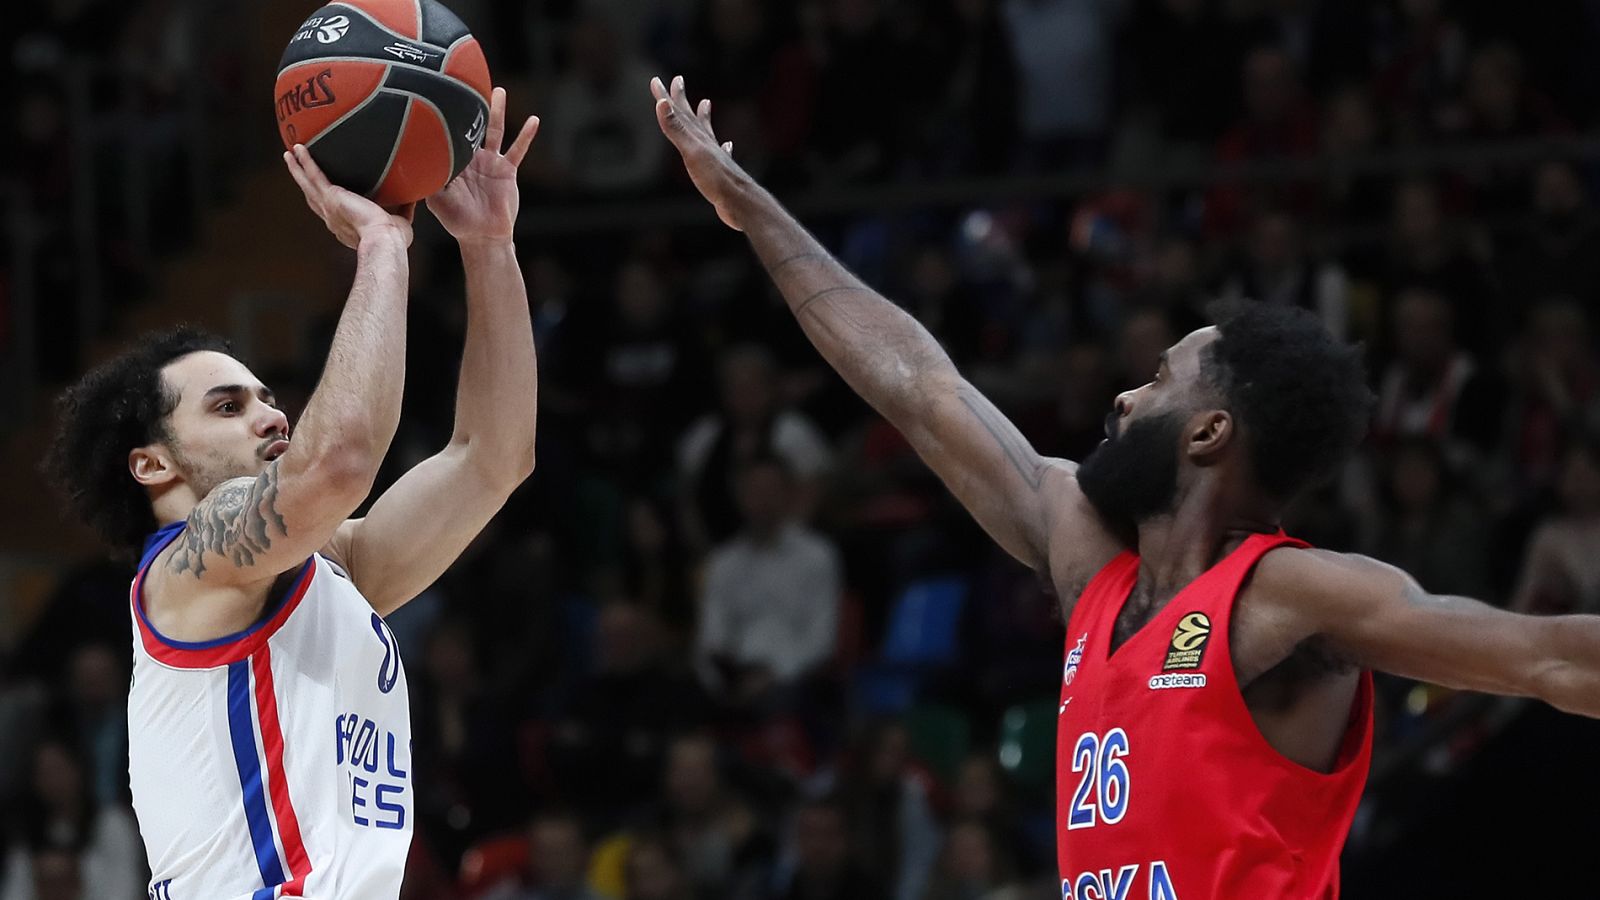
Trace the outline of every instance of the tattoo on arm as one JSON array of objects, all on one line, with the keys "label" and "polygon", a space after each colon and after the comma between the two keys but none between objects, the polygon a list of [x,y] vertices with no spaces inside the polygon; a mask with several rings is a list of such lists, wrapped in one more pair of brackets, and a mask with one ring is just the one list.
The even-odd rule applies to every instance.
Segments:
[{"label": "tattoo on arm", "polygon": [[1012,424],[1006,421],[990,403],[974,400],[969,391],[964,390],[959,393],[961,401],[996,441],[1014,468],[1032,490],[1037,491],[1043,480],[1043,465]]},{"label": "tattoo on arm", "polygon": [[842,292],[853,291],[865,291],[866,289],[856,285],[842,285],[818,290],[807,297],[794,307],[794,316],[799,317],[817,300],[823,297]]},{"label": "tattoo on arm", "polygon": [[253,565],[257,556],[269,550],[273,540],[286,535],[285,522],[276,509],[278,490],[278,468],[275,461],[259,476],[251,480],[239,479],[220,485],[190,513],[185,530],[168,562],[173,573],[191,572],[197,578],[206,571],[205,554],[212,553],[241,568]]},{"label": "tattoo on arm", "polygon": [[808,259],[822,258],[825,254],[809,251],[793,254],[780,260],[768,267],[769,276],[775,279],[779,272],[791,264]]}]

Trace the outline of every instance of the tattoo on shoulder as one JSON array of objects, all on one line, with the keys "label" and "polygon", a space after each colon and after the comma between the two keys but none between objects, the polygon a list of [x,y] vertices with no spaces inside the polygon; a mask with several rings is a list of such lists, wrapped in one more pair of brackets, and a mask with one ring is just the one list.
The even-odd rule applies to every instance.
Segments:
[{"label": "tattoo on shoulder", "polygon": [[286,536],[285,521],[275,508],[278,492],[278,467],[274,461],[259,477],[235,479],[220,485],[191,512],[185,529],[169,559],[170,570],[175,573],[190,573],[198,577],[206,571],[206,553],[214,554],[241,568],[254,565],[256,558],[270,549],[273,540]]},{"label": "tattoo on shoulder", "polygon": [[958,394],[962,402],[997,442],[1014,468],[1022,477],[1032,490],[1037,491],[1042,483],[1045,466],[1014,425],[1004,418],[992,404],[964,387]]}]

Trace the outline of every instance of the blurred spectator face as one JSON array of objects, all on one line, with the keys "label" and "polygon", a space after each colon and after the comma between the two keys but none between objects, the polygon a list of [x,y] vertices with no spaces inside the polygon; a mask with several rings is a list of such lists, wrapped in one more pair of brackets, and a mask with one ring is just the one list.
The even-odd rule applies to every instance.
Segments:
[{"label": "blurred spectator face", "polygon": [[849,849],[846,823],[842,810],[830,804],[815,804],[803,808],[796,819],[796,850],[800,869],[805,872],[825,874],[840,871],[847,862]]},{"label": "blurred spectator face", "polygon": [[858,36],[870,30],[876,23],[880,13],[879,0],[831,0],[830,11],[833,25],[843,33],[850,36]]},{"label": "blurred spectator face", "polygon": [[649,622],[644,610],[631,604],[616,602],[605,605],[600,613],[596,629],[596,658],[599,671],[611,674],[630,674],[644,668],[651,658],[650,650],[651,644]]},{"label": "blurred spectator face", "polygon": [[748,427],[764,423],[773,413],[777,400],[776,368],[769,354],[762,348],[750,346],[731,350],[721,365],[721,388],[724,410],[734,423]]},{"label": "blurred spectator face", "polygon": [[1190,241],[1180,238],[1170,238],[1161,242],[1154,254],[1151,275],[1153,285],[1163,290],[1174,291],[1190,288],[1197,282],[1197,265],[1194,245]]},{"label": "blurred spectator face", "polygon": [[1246,58],[1243,71],[1245,104],[1250,119],[1260,123],[1273,123],[1283,121],[1291,111],[1298,95],[1292,63],[1286,53],[1276,48],[1264,47],[1252,51]]},{"label": "blurred spectator face", "polygon": [[677,900],[685,895],[685,875],[664,844],[656,839],[636,841],[629,849],[625,866],[626,900]]},{"label": "blurred spectator face", "polygon": [[1443,297],[1431,291],[1413,290],[1402,294],[1396,306],[1394,320],[1394,331],[1397,353],[1403,365],[1419,373],[1437,372],[1450,361],[1456,349],[1453,331],[1453,317],[1450,309]]},{"label": "blurred spectator face", "polygon": [[1177,341],[1166,316],[1156,310],[1145,310],[1132,314],[1124,324],[1119,341],[1119,357],[1124,381],[1128,386],[1144,384],[1152,379],[1158,367],[1161,354]]},{"label": "blurred spectator face", "polygon": [[1296,261],[1300,253],[1297,231],[1291,217],[1281,212],[1269,212],[1258,217],[1252,236],[1251,251],[1255,264],[1261,269],[1268,271],[1280,270],[1288,267]]},{"label": "blurred spectator face", "polygon": [[982,817],[992,814],[999,808],[1001,796],[1000,780],[995,766],[986,756],[968,757],[960,769],[955,787],[954,805],[957,815],[965,817]]},{"label": "blurred spectator face", "polygon": [[572,67],[580,77],[600,87],[610,87],[619,73],[620,51],[616,30],[604,16],[593,15],[576,22],[570,35]]},{"label": "blurred spectator face", "polygon": [[1545,302],[1536,309],[1529,324],[1530,354],[1536,362],[1559,369],[1580,369],[1591,355],[1589,324],[1587,314],[1581,305],[1569,299],[1558,299]]},{"label": "blurred spectator face", "polygon": [[1551,161],[1542,165],[1536,174],[1534,204],[1540,214],[1548,218],[1566,218],[1582,209],[1586,202],[1583,186],[1571,165],[1562,161]]},{"label": "blurred spectator face", "polygon": [[1440,233],[1443,221],[1438,196],[1432,185],[1421,181],[1411,181],[1401,185],[1396,191],[1393,214],[1393,223],[1396,234],[1402,241],[1412,244],[1422,243],[1433,239]]},{"label": "blurred spectator face", "polygon": [[575,890],[583,884],[588,867],[589,853],[580,824],[572,819],[564,816],[538,820],[530,831],[535,866],[541,886],[566,891]]},{"label": "blurred spectator face", "polygon": [[1113,395],[1112,380],[1106,355],[1098,345],[1080,344],[1067,349],[1064,361],[1065,376],[1062,380],[1058,408],[1060,420],[1068,424],[1097,423],[1105,417],[1108,398]]},{"label": "blurred spectator face", "polygon": [[737,499],[748,530],[757,536],[766,537],[776,533],[789,518],[792,510],[794,489],[791,476],[779,465],[769,462],[760,462],[745,467],[739,474],[737,485]]},{"label": "blurred spectator face", "polygon": [[1377,117],[1367,93],[1360,88],[1347,88],[1336,93],[1328,102],[1323,131],[1324,145],[1331,154],[1354,154],[1372,149],[1377,144]]},{"label": "blurred spectator face", "polygon": [[1567,452],[1563,462],[1558,484],[1558,490],[1562,503],[1570,514],[1585,517],[1591,517],[1600,514],[1600,453],[1594,448],[1577,444]]},{"label": "blurred spectator face", "polygon": [[58,809],[72,808],[78,804],[83,794],[83,773],[77,760],[63,744],[47,740],[37,748],[34,755],[33,780],[33,790],[46,806]]},{"label": "blurred spectator face", "polygon": [[716,767],[715,746],[709,738],[694,736],[675,740],[669,751],[665,786],[668,802],[676,811],[693,815],[709,811],[717,797],[720,782]]},{"label": "blurred spectator face", "polygon": [[910,279],[913,292],[922,297],[931,298],[939,298],[947,296],[954,291],[957,282],[955,269],[948,255],[935,247],[922,249],[916,256],[911,267]]},{"label": "blurred spectator face", "polygon": [[427,653],[427,669],[431,677],[440,689],[450,693],[467,690],[475,682],[475,658],[470,635],[464,626],[458,623],[448,623],[435,630],[429,642]]},{"label": "blurred spectator face", "polygon": [[1438,499],[1442,485],[1442,475],[1438,455],[1425,446],[1410,444],[1399,449],[1393,457],[1390,472],[1390,487],[1400,511],[1408,513],[1419,513],[1430,509]]},{"label": "blurred spectator face", "polygon": [[67,850],[37,850],[32,859],[34,897],[38,900],[82,900],[84,894],[78,857]]},{"label": "blurred spectator face", "polygon": [[964,822],[952,827],[946,842],[944,862],[947,874],[952,878],[963,883],[978,885],[992,884],[996,879],[995,849],[989,833],[981,824],[974,822]]},{"label": "blurred spectator face", "polygon": [[910,758],[909,736],[904,726],[898,723],[892,723],[883,727],[876,737],[869,749],[868,770],[870,778],[874,783],[881,784],[892,782],[899,778]]},{"label": "blurred spectator face", "polygon": [[1512,49],[1504,45],[1491,45],[1478,52],[1470,62],[1465,90],[1467,104],[1480,119],[1492,125],[1505,126],[1515,123],[1521,90],[1520,62]]},{"label": "blurred spectator face", "polygon": [[764,29],[764,21],[760,5],[752,0],[714,0],[711,4],[711,33],[723,51],[736,51],[749,49],[757,45]]},{"label": "blurred spectator face", "polygon": [[103,644],[89,644],[77,649],[73,654],[70,665],[70,680],[72,696],[80,707],[91,710],[101,710],[116,704],[122,699],[126,688],[126,680],[121,671],[113,651]]},{"label": "blurred spectator face", "polygon": [[636,331],[645,331],[658,325],[667,311],[667,299],[665,290],[655,271],[645,262],[630,259],[620,270],[617,277],[617,297],[619,312],[623,320],[630,329]]}]

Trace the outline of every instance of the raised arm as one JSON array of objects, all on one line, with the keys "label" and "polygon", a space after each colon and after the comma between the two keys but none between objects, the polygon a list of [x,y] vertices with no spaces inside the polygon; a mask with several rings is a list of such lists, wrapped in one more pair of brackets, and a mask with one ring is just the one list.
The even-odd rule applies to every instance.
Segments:
[{"label": "raised arm", "polygon": [[727,225],[743,232],[814,346],[847,383],[906,437],[921,456],[992,537],[1016,558],[1036,569],[1045,568],[1048,555],[1047,480],[1071,471],[1071,465],[1041,457],[1008,419],[962,377],[935,338],[911,316],[863,284],[820,245],[780,204],[733,161],[730,144],[719,145],[710,126],[710,101],[702,101],[698,110],[690,108],[680,77],[668,89],[657,79],[652,82],[659,125],[680,153],[693,182]]},{"label": "raised arm", "polygon": [[500,150],[504,132],[505,91],[494,89],[485,141],[466,170],[426,204],[459,244],[466,278],[467,330],[458,385],[453,433],[445,448],[407,472],[377,500],[364,518],[349,521],[335,536],[327,551],[340,560],[374,608],[385,614],[417,595],[445,571],[533,469],[537,400],[537,370],[528,298],[511,236],[519,207],[516,172],[538,129],[538,118],[530,117],[504,155]]},{"label": "raised arm", "polygon": [[1406,572],[1369,558],[1316,550],[1283,550],[1266,555],[1258,566],[1255,583],[1265,600],[1281,608],[1303,636],[1322,635],[1334,651],[1367,667],[1454,688],[1541,699],[1564,711],[1600,718],[1600,616],[1530,616],[1505,611],[1469,598],[1428,594]]},{"label": "raised arm", "polygon": [[267,581],[300,564],[324,543],[367,495],[398,425],[402,394],[411,210],[392,215],[365,198],[330,184],[302,145],[285,154],[286,164],[310,205],[340,241],[358,252],[354,283],[341,315],[320,382],[309,400],[288,449],[258,476],[232,479],[214,488],[191,512],[181,538],[166,555],[167,583],[181,587],[188,575],[206,587],[245,586]]}]

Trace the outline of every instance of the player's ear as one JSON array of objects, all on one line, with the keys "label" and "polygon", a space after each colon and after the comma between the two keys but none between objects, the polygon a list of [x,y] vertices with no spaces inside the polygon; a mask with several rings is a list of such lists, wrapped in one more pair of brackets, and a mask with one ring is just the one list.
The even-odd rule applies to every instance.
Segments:
[{"label": "player's ear", "polygon": [[161,444],[150,444],[130,451],[128,459],[129,470],[136,482],[144,486],[151,487],[170,483],[178,477],[178,471],[170,451]]},{"label": "player's ear", "polygon": [[1189,422],[1185,451],[1196,464],[1208,465],[1217,460],[1222,452],[1235,437],[1236,426],[1230,412],[1220,409],[1211,409],[1195,414]]}]

